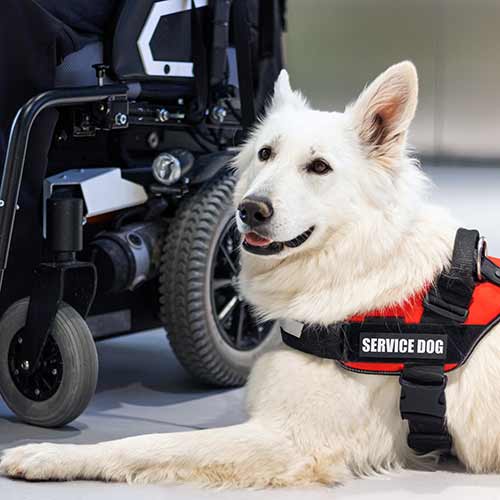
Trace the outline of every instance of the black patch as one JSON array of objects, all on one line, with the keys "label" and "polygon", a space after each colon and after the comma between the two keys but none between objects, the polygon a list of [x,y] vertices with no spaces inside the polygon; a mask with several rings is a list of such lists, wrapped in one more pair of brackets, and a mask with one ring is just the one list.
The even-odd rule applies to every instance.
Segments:
[{"label": "black patch", "polygon": [[361,333],[359,345],[359,358],[366,358],[389,359],[393,358],[404,359],[425,359],[446,360],[447,354],[447,335],[435,334],[413,334],[369,333]]}]

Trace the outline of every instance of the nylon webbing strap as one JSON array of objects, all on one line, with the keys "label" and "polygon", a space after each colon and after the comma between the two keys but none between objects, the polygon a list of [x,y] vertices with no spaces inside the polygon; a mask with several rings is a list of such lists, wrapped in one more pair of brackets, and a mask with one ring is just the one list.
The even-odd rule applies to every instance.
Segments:
[{"label": "nylon webbing strap", "polygon": [[[371,317],[357,323],[341,323],[323,327],[312,325],[303,325],[299,334],[292,333],[284,326],[281,330],[283,342],[291,348],[322,358],[348,362],[409,363],[417,362],[425,366],[439,363],[461,365],[480,339],[485,329],[484,325],[447,324],[444,328],[442,323],[405,323],[402,318]],[[370,340],[380,338],[392,343],[391,352],[385,353],[378,352],[374,353],[364,348],[370,346]],[[403,338],[412,340],[414,348],[413,352],[398,352],[398,341]],[[443,354],[439,355],[435,352],[436,341],[441,342]],[[430,345],[431,352],[425,351],[426,345]],[[393,372],[396,376],[399,372]]]},{"label": "nylon webbing strap", "polygon": [[323,328],[307,325],[302,328],[297,334],[291,334],[286,329],[281,328],[282,339],[285,344],[294,349],[322,358],[337,360],[345,360],[347,354],[345,350],[344,336],[340,329],[342,327],[332,326]]},{"label": "nylon webbing strap", "polygon": [[[411,448],[420,453],[427,453],[433,451],[447,452],[451,450],[452,441],[447,429],[445,420],[446,408],[445,392],[446,378],[443,365],[406,363],[400,378],[401,390],[400,410],[402,418],[408,420],[409,429],[408,444]],[[478,231],[461,228],[456,233],[450,268],[442,273],[424,300],[424,312],[421,323],[445,324],[450,326],[450,322],[455,325],[464,323],[467,318],[472,297],[476,285],[477,259],[476,254],[480,235]]]},{"label": "nylon webbing strap", "polygon": [[485,256],[482,259],[481,272],[484,279],[500,287],[500,267],[495,264]]},{"label": "nylon webbing strap", "polygon": [[425,311],[423,321],[435,321],[436,317],[442,317],[463,323],[467,317],[469,307],[476,284],[476,255],[479,238],[479,231],[460,228],[457,232],[453,252],[450,268],[440,275],[435,286],[431,288],[424,302]]}]

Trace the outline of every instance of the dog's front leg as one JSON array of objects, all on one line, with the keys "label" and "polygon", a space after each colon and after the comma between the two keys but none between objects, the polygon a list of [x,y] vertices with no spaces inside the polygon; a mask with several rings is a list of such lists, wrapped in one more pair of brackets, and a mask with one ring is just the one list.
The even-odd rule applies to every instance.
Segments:
[{"label": "dog's front leg", "polygon": [[91,445],[76,445],[43,443],[26,445],[5,451],[0,462],[0,473],[11,476],[34,480],[100,479],[110,481],[144,482],[157,482],[191,481],[211,485],[243,487],[256,487],[288,485],[306,483],[311,480],[312,461],[300,453],[286,436],[260,422],[251,421],[232,427],[180,433],[145,435]]}]

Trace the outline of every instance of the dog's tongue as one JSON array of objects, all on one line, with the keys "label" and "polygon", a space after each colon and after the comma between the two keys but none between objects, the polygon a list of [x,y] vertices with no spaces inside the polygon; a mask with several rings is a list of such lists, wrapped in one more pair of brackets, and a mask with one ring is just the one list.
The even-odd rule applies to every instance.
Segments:
[{"label": "dog's tongue", "polygon": [[271,239],[265,238],[260,236],[253,232],[252,232],[245,234],[245,240],[249,245],[257,247],[263,247],[269,245],[272,241]]}]

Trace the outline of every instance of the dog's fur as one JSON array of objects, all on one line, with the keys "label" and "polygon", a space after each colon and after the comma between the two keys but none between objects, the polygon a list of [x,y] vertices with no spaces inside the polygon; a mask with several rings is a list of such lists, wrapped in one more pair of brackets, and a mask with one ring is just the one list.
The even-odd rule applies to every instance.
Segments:
[{"label": "dog's fur", "polygon": [[[360,313],[403,302],[432,281],[449,263],[456,226],[439,207],[430,205],[425,198],[426,178],[406,152],[406,135],[417,105],[417,76],[413,64],[404,61],[381,74],[343,114],[312,110],[301,95],[290,88],[287,74],[283,72],[276,83],[274,99],[267,113],[237,157],[236,164],[241,174],[235,196],[236,206],[245,196],[265,196],[271,200],[275,210],[265,236],[280,241],[287,241],[314,225],[313,234],[303,245],[266,258],[242,251],[241,290],[264,319],[288,318],[326,324]],[[420,460],[406,445],[407,425],[399,415],[399,385],[396,377],[362,375],[344,371],[335,363],[283,348],[262,356],[253,369],[247,388],[249,421],[237,426],[193,432],[143,436],[92,445],[31,444],[5,451],[0,466],[2,474],[30,479],[94,479],[137,482],[191,481],[211,485],[242,487],[290,486],[317,483],[332,484],[356,476],[396,469]],[[453,437],[456,454],[471,472],[487,472],[500,470],[500,402],[497,383],[500,378],[500,336],[494,331],[482,342],[466,365],[450,374],[446,391],[448,427]],[[306,172],[305,165],[318,156],[329,162],[334,171],[321,176]],[[257,152],[263,145],[272,146],[272,157],[266,162],[259,161]],[[243,233],[249,229],[239,221]]]}]

